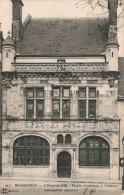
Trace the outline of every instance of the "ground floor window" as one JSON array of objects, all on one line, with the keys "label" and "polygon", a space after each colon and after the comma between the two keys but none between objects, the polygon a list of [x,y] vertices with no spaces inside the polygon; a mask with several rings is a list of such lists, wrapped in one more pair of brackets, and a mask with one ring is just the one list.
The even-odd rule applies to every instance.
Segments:
[{"label": "ground floor window", "polygon": [[108,142],[102,138],[95,136],[90,136],[92,137],[88,137],[82,140],[79,145],[79,166],[108,166],[110,162],[110,148]]},{"label": "ground floor window", "polygon": [[13,164],[16,165],[49,165],[50,157],[50,150],[49,143],[43,138],[36,136],[24,136],[15,140],[15,141],[13,145]]}]

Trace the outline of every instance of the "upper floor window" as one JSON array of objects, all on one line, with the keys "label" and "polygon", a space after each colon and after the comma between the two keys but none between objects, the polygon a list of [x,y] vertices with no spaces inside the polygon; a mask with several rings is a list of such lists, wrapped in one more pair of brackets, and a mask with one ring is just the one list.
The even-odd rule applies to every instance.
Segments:
[{"label": "upper floor window", "polygon": [[94,87],[81,87],[83,88],[79,88],[79,95],[78,99],[79,103],[79,118],[95,118],[96,116],[96,88]]},{"label": "upper floor window", "polygon": [[26,114],[27,118],[36,118],[43,117],[44,115],[44,88],[41,88],[37,87],[35,88],[26,88]]},{"label": "upper floor window", "polygon": [[70,88],[66,87],[54,87],[53,90],[53,94],[52,92],[53,98],[52,103],[53,107],[52,105],[53,113],[53,118],[69,118],[70,116]]}]

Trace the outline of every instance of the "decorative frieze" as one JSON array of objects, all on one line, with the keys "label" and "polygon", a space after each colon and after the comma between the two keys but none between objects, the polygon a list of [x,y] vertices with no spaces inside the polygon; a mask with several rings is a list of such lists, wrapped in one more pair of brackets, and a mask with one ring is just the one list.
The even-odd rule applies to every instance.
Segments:
[{"label": "decorative frieze", "polygon": [[119,74],[121,74],[117,71],[107,71],[102,73],[103,78],[108,78],[108,83],[110,87],[110,88],[115,87],[115,89],[118,85],[117,80],[119,80]]},{"label": "decorative frieze", "polygon": [[13,63],[14,70],[18,72],[98,72],[105,71],[106,65],[106,63],[82,63],[76,64],[72,63],[60,64],[53,64],[55,63],[49,64],[29,64],[23,63],[25,64],[21,63],[15,63],[14,65]]},{"label": "decorative frieze", "polygon": [[[96,121],[98,122],[90,121],[85,122],[87,121],[14,121],[7,121],[7,125],[4,126],[3,130],[7,130],[24,131],[36,131],[45,132],[43,131],[50,132],[48,131],[57,132],[64,132],[69,131],[67,132],[78,131],[90,131],[94,132],[99,131],[118,131],[119,125],[116,126],[117,127],[115,130],[115,125],[114,125],[113,121],[108,122],[104,121]],[[115,122],[118,123],[119,123],[119,121]],[[3,124],[6,123],[5,121]]]},{"label": "decorative frieze", "polygon": [[[91,78],[96,80],[92,82],[92,83],[96,84],[97,83],[99,78],[102,78],[102,72],[79,72],[76,73],[72,72],[68,72],[64,73],[64,72],[59,73],[55,72],[54,73],[50,72],[48,73],[47,71],[46,73],[44,72],[38,73],[40,72],[30,73],[17,72],[19,73],[12,72],[14,73],[4,73],[3,77],[2,75],[2,80],[3,86],[7,88],[10,87],[14,87],[21,84],[27,85],[28,84],[33,84],[31,85],[38,84],[46,84],[58,82],[58,84],[80,84],[86,80],[87,80],[87,84],[91,84],[91,79]],[[90,78],[90,82],[89,80]]]}]

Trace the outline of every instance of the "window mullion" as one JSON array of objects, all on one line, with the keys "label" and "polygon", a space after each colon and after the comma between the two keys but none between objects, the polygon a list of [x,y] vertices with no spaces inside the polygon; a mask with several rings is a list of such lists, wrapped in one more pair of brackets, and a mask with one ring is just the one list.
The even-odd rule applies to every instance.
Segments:
[{"label": "window mullion", "polygon": [[62,94],[63,90],[62,92],[62,87],[60,87],[60,118],[64,117],[63,116],[63,98]]}]

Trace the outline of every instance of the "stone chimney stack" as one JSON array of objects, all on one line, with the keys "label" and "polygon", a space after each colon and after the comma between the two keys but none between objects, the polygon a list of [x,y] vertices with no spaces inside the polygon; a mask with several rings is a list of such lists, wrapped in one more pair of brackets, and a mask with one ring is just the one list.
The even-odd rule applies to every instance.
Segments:
[{"label": "stone chimney stack", "polygon": [[13,16],[12,21],[12,38],[16,41],[18,41],[20,39],[22,28],[22,8],[23,4],[22,0],[11,0],[12,2],[12,8],[13,6],[12,11],[12,18]]},{"label": "stone chimney stack", "polygon": [[117,12],[118,4],[118,0],[108,0],[108,4],[109,14],[109,25],[112,26],[110,25],[114,26],[112,25],[117,26]]}]

